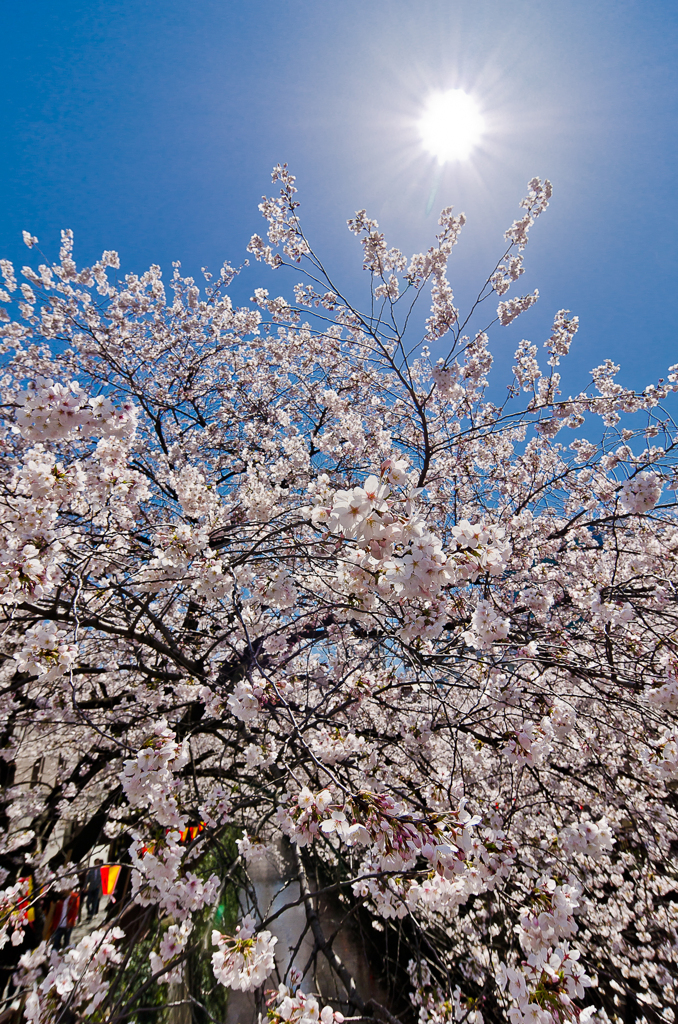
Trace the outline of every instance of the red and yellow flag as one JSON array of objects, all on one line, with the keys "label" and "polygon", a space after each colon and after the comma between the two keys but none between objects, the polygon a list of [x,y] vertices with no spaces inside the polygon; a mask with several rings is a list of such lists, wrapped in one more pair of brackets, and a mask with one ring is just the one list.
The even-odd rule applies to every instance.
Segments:
[{"label": "red and yellow flag", "polygon": [[121,868],[119,865],[105,865],[100,868],[102,887],[102,894],[109,896],[112,894],[115,888]]}]

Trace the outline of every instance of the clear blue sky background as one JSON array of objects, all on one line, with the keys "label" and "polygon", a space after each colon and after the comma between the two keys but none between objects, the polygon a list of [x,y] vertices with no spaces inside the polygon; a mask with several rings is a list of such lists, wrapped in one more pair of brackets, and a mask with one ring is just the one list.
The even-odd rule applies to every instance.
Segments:
[{"label": "clear blue sky background", "polygon": [[286,160],[297,175],[307,231],[345,288],[355,287],[360,265],[358,245],[345,229],[345,219],[362,206],[378,219],[390,242],[412,252],[427,246],[437,219],[425,209],[437,169],[418,143],[415,120],[431,89],[461,87],[478,96],[490,129],[473,161],[444,169],[435,206],[453,203],[469,221],[453,259],[453,285],[462,305],[494,261],[530,175],[549,176],[556,186],[552,206],[533,232],[523,290],[540,287],[541,301],[494,345],[500,366],[510,365],[516,339],[545,340],[554,311],[564,306],[581,316],[581,329],[566,377],[568,391],[585,383],[589,369],[608,355],[623,364],[622,379],[642,386],[678,360],[676,321],[677,244],[678,2],[674,0],[339,0],[83,0],[6,2],[1,5],[0,73],[2,104],[0,254],[23,264],[29,255],[19,240],[23,227],[39,236],[42,250],[56,256],[60,227],[74,228],[78,262],[88,263],[106,247],[119,250],[125,271],[179,259],[188,273],[242,259],[249,235],[262,227],[256,207],[274,163]]}]

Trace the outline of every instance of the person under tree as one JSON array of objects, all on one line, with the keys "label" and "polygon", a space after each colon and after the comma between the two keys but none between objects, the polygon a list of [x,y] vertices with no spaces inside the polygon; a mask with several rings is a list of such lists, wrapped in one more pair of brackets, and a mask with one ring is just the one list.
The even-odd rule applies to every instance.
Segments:
[{"label": "person under tree", "polygon": [[100,869],[103,862],[100,858],[96,858],[93,866],[89,870],[86,877],[86,892],[87,920],[90,921],[95,917],[99,910],[99,905],[102,892],[102,888],[101,873]]}]

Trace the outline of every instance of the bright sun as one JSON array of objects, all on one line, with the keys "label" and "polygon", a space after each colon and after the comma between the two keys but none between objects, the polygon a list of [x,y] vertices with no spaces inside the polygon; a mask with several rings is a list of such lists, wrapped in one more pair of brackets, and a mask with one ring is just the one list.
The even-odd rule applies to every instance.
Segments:
[{"label": "bright sun", "polygon": [[476,102],[471,96],[459,89],[455,89],[444,92],[433,93],[429,98],[419,124],[419,128],[424,146],[442,164],[449,161],[467,159],[483,133],[485,124]]}]

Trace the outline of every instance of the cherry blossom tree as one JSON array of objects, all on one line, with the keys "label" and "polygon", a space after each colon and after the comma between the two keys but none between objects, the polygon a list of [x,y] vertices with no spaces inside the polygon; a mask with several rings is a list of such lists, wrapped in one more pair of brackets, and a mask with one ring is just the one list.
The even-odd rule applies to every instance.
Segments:
[{"label": "cherry blossom tree", "polygon": [[[507,389],[492,381],[490,340],[537,301],[538,293],[508,297],[521,275],[530,229],[551,198],[551,183],[532,179],[500,258],[468,312],[456,309],[447,267],[465,219],[445,208],[432,248],[406,259],[362,210],[350,221],[372,289],[367,309],[345,297],[301,229],[294,179],[284,165],[272,174],[280,192],[260,205],[268,229],[248,246],[266,281],[284,278],[285,298],[258,286],[249,305],[235,308],[228,291],[238,271],[228,264],[198,284],[176,265],[167,290],[158,266],[119,279],[117,253],[79,270],[67,230],[58,261],[21,269],[0,260],[3,424],[1,457],[0,612],[2,619],[2,935],[26,1021],[134,1020],[145,993],[185,983],[185,966],[209,929],[213,986],[253,992],[272,1023],[358,1019],[448,1022],[674,1021],[678,948],[678,660],[675,394],[678,368],[640,391],[622,387],[610,360],[595,368],[584,391],[564,398],[558,368],[575,338],[578,318],[560,309],[543,347],[521,340]],[[129,885],[107,921],[67,951],[23,947],[28,909],[71,880],[102,843],[127,870]],[[247,867],[282,852],[314,946],[307,965],[276,947],[272,912],[257,901]],[[330,900],[342,927],[362,928],[391,992],[389,1005],[362,995],[336,951],[323,909]],[[238,927],[220,928],[213,912],[228,885],[243,904]],[[336,993],[316,990],[312,963],[319,956],[337,980]],[[51,757],[52,773],[30,786],[25,765]],[[198,1019],[211,1019],[204,991],[188,992]],[[144,969],[129,967],[143,937]]]}]

